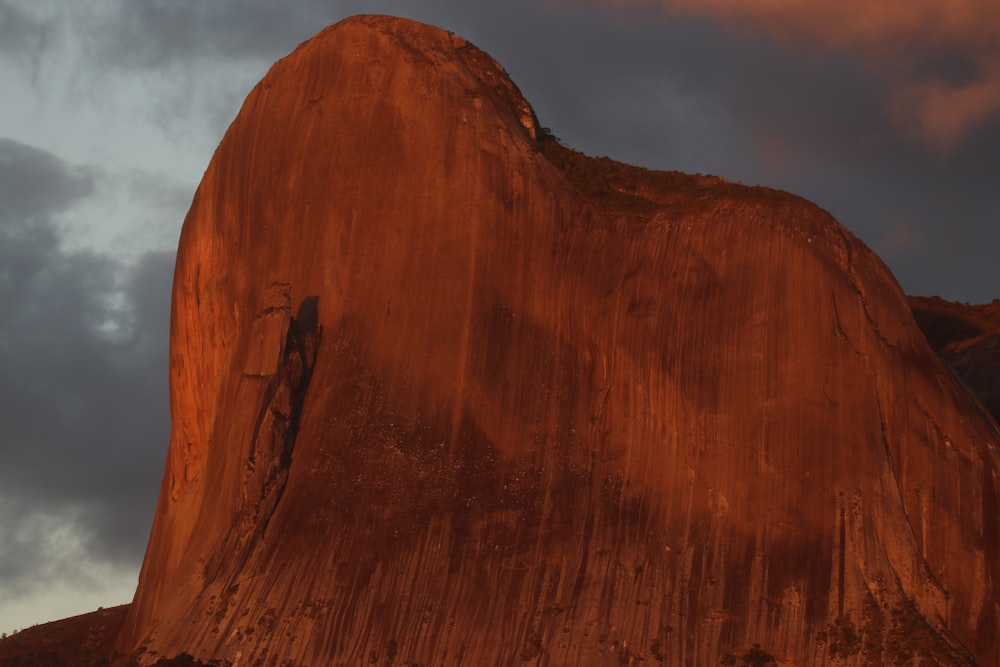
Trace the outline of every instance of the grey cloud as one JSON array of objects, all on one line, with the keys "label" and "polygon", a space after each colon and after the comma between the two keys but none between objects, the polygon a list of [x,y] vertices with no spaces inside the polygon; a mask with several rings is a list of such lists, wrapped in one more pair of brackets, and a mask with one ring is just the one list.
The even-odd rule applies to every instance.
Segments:
[{"label": "grey cloud", "polygon": [[[763,3],[723,0],[709,4],[696,0],[639,0],[638,4],[688,15],[699,15],[737,30],[767,35],[784,43],[799,54],[820,49],[851,53],[864,61],[866,68],[876,71],[888,91],[889,105],[896,124],[930,149],[951,149],[988,116],[1000,110],[1000,7],[992,0],[965,0],[949,3],[945,8],[935,0],[912,0],[904,6],[894,3],[853,3],[840,0],[816,0],[807,4],[794,0]],[[606,4],[616,6],[622,3],[613,1]]]},{"label": "grey cloud", "polygon": [[[5,424],[0,444],[0,532],[4,532],[0,554],[0,590],[14,591],[25,582],[79,581],[73,568],[87,563],[120,562],[135,566],[141,559],[158,489],[168,436],[167,365],[168,309],[173,252],[148,254],[131,267],[99,254],[62,250],[53,217],[88,195],[91,181],[76,169],[43,152],[6,140],[0,142],[0,185],[6,206],[0,212],[0,372],[0,423]],[[66,563],[51,549],[52,531],[71,529],[79,552]]]},{"label": "grey cloud", "polygon": [[20,7],[6,0],[2,0],[0,4],[0,53],[23,59],[28,63],[37,66],[37,62],[49,39],[49,28],[44,21],[37,19],[26,12]]},{"label": "grey cloud", "polygon": [[5,204],[0,214],[7,234],[15,233],[14,227],[30,225],[25,219],[37,216],[44,218],[64,209],[76,200],[93,191],[93,175],[85,169],[69,166],[53,155],[0,136],[0,196]]},{"label": "grey cloud", "polygon": [[110,30],[102,52],[108,62],[120,67],[159,68],[177,60],[199,59],[207,57],[242,60],[247,59],[273,60],[343,14],[337,10],[337,3],[296,1],[279,4],[262,0],[224,0],[208,3],[195,0],[145,2],[122,2],[119,10],[104,27]]},{"label": "grey cloud", "polygon": [[52,514],[26,503],[14,503],[5,498],[0,516],[0,591],[6,603],[32,594],[40,581],[49,586],[69,586],[78,590],[92,589],[96,583],[90,573],[94,569],[95,561],[86,548],[87,537],[76,530],[78,526],[87,526],[79,511],[68,511]]}]

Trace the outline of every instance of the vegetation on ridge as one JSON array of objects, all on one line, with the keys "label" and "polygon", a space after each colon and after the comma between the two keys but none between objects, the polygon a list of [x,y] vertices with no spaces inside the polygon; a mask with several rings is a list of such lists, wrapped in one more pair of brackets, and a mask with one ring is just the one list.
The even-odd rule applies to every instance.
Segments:
[{"label": "vegetation on ridge", "polygon": [[720,196],[743,199],[750,198],[799,199],[788,193],[760,186],[751,186],[730,182],[719,176],[686,173],[678,171],[654,170],[623,163],[605,156],[592,157],[565,145],[545,126],[539,129],[536,145],[540,153],[566,176],[567,180],[602,211],[637,214],[644,214],[665,209],[691,209],[717,201]]}]

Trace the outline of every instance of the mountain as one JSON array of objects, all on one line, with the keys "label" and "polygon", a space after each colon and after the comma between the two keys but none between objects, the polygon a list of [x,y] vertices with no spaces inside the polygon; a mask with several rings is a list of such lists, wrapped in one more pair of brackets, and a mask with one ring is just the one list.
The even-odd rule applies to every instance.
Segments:
[{"label": "mountain", "polygon": [[0,640],[0,664],[4,667],[98,667],[107,665],[112,646],[128,611],[128,605],[122,605],[27,628]]},{"label": "mountain", "polygon": [[917,322],[934,350],[982,402],[994,420],[1000,422],[1000,299],[987,304],[966,304],[946,301],[938,297],[908,297]]},{"label": "mountain", "polygon": [[116,648],[144,665],[184,655],[205,663],[324,665],[910,664],[991,665],[1000,657],[1000,435],[929,347],[892,275],[877,257],[826,212],[790,194],[673,172],[653,172],[575,153],[547,134],[499,64],[454,34],[401,19],[362,15],[331,26],[276,64],[249,96],[211,161],[183,226],[175,274],[171,328],[171,442],[156,516],[139,584]]}]

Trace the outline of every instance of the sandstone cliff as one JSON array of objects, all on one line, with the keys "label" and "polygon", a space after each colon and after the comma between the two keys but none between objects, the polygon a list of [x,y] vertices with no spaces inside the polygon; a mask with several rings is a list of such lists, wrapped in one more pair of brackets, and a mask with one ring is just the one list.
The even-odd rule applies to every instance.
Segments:
[{"label": "sandstone cliff", "polygon": [[157,514],[140,582],[118,647],[146,664],[181,653],[243,665],[467,665],[778,664],[996,664],[1000,651],[1000,536],[997,435],[929,348],[893,278],[876,257],[824,211],[789,194],[586,158],[543,136],[529,107],[498,65],[466,41],[434,28],[387,17],[357,17],[332,26],[275,65],[247,99],[205,174],[183,228],[175,277],[171,331],[171,443]]}]

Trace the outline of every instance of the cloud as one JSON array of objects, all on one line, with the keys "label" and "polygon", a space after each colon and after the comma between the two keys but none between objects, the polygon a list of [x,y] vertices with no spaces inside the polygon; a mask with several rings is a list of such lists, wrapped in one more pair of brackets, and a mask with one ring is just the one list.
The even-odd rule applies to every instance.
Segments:
[{"label": "cloud", "polygon": [[884,257],[890,259],[918,251],[923,244],[923,233],[910,218],[897,217],[888,228],[883,236],[875,245],[875,249]]},{"label": "cloud", "polygon": [[831,46],[861,44],[869,48],[896,48],[917,39],[940,41],[958,41],[971,40],[982,46],[997,36],[1000,8],[990,0],[955,0],[945,3],[934,0],[911,0],[905,3],[871,3],[864,0],[815,0],[805,3],[800,0],[621,0],[618,4],[641,5],[656,3],[668,9],[705,14],[795,38],[817,39]]},{"label": "cloud", "polygon": [[45,226],[45,220],[64,210],[72,203],[93,190],[93,174],[84,169],[68,165],[52,155],[8,139],[0,138],[0,190],[4,203],[0,215],[0,220],[5,234],[20,238],[32,232],[41,232]]},{"label": "cloud", "polygon": [[58,222],[93,193],[95,176],[44,152],[7,139],[0,139],[0,244],[0,421],[4,427],[0,456],[0,621],[13,604],[29,604],[32,594],[57,583],[81,595],[102,588],[114,570],[134,571],[142,557],[155,503],[169,430],[167,387],[168,309],[173,252],[150,253],[129,264],[99,253],[67,250],[62,246]]},{"label": "cloud", "polygon": [[63,512],[53,513],[22,505],[10,506],[8,498],[2,496],[0,520],[0,630],[7,633],[36,624],[126,602],[131,598],[138,575],[138,562],[131,559],[127,562],[94,558],[92,543],[93,535],[87,533],[88,517],[82,512]]},{"label": "cloud", "polygon": [[0,53],[25,59],[28,63],[36,63],[48,40],[48,30],[45,22],[8,0],[2,0],[0,4]]},{"label": "cloud", "polygon": [[912,0],[908,2],[874,3],[863,0],[815,0],[809,3],[798,0],[606,0],[611,6],[660,7],[670,12],[706,17],[723,22],[734,30],[766,34],[796,47],[840,51],[856,57],[889,85],[887,107],[899,126],[936,150],[948,152],[991,115],[1000,112],[1000,4],[992,0]]},{"label": "cloud", "polygon": [[[155,69],[180,60],[197,61],[209,56],[216,60],[276,59],[296,44],[306,39],[330,22],[343,15],[336,3],[296,0],[279,4],[263,0],[218,0],[208,3],[197,0],[176,0],[168,2],[134,2],[118,0],[117,10],[105,26],[104,43],[100,53],[115,67]],[[129,53],[130,59],[119,58],[121,53]]]},{"label": "cloud", "polygon": [[942,151],[949,152],[970,129],[980,125],[988,118],[1000,110],[1000,70],[966,84],[953,84],[942,81],[917,82],[901,85],[895,92],[892,103],[892,111],[899,124],[913,133],[924,138],[927,142]]}]

